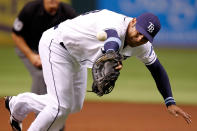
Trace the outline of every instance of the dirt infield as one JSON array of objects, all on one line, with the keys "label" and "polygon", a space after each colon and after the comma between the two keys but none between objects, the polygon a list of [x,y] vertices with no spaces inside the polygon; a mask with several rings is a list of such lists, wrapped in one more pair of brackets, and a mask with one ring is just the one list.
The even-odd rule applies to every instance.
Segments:
[{"label": "dirt infield", "polygon": [[[124,103],[98,102],[85,102],[84,106],[82,111],[78,113],[70,115],[67,121],[66,131],[197,131],[197,106],[181,106],[184,110],[191,114],[193,123],[191,125],[187,125],[183,119],[179,117],[175,118],[168,114],[164,105],[152,104],[144,104],[128,103]],[[0,131],[12,131],[8,123],[9,119],[8,111],[4,107],[4,101],[0,98]],[[23,122],[24,131],[26,131],[28,126],[29,126],[34,117],[35,116],[31,113]]]}]

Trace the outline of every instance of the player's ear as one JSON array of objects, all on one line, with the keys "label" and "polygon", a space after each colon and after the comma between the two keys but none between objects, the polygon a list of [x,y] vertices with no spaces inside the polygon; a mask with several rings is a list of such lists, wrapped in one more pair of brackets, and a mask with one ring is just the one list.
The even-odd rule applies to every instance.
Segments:
[{"label": "player's ear", "polygon": [[136,24],[137,21],[136,18],[133,18],[132,20],[132,24]]},{"label": "player's ear", "polygon": [[137,22],[136,18],[133,18],[130,23],[131,27],[135,26],[136,22]]}]

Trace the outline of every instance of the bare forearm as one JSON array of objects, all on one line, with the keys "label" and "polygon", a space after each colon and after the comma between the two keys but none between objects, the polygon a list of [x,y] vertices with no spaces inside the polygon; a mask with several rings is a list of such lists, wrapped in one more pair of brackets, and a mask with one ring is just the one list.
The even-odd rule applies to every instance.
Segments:
[{"label": "bare forearm", "polygon": [[15,44],[25,55],[25,56],[29,58],[30,56],[33,52],[29,47],[23,38],[23,37],[20,36],[15,34],[16,33],[12,33],[12,39],[13,39]]},{"label": "bare forearm", "polygon": [[16,45],[25,55],[35,67],[39,67],[40,69],[41,65],[41,62],[39,54],[34,53],[29,47],[25,41],[22,37],[17,35],[13,33],[12,32],[12,37],[14,41],[14,42]]}]

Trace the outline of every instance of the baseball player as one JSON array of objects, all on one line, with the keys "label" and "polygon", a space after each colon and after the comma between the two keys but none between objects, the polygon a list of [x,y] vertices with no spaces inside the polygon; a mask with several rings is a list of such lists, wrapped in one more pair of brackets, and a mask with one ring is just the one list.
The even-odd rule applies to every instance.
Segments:
[{"label": "baseball player", "polygon": [[38,53],[38,47],[39,41],[44,31],[65,20],[74,18],[76,15],[75,10],[65,3],[63,3],[58,0],[35,0],[26,4],[19,14],[15,21],[12,29],[13,33],[12,32],[12,37],[16,45],[16,52],[28,70],[32,78],[32,83],[31,92],[38,94],[46,94],[46,87],[43,76],[40,57]]},{"label": "baseball player", "polygon": [[[44,32],[39,43],[39,53],[41,58],[44,77],[47,87],[47,95],[39,95],[32,93],[24,93],[11,97],[6,97],[5,103],[10,112],[11,126],[20,130],[22,122],[26,115],[30,112],[36,112],[40,114],[37,117],[33,122],[27,131],[54,131],[60,129],[63,125],[66,119],[70,113],[76,112],[81,110],[84,100],[87,83],[87,68],[91,68],[95,60],[102,54],[111,51],[118,52],[126,58],[136,56],[139,60],[143,62],[154,78],[158,89],[163,97],[169,112],[175,116],[180,115],[189,123],[191,123],[190,115],[185,112],[177,106],[172,94],[170,85],[167,74],[158,59],[153,49],[152,45],[153,39],[160,29],[160,23],[158,18],[154,15],[150,13],[145,13],[135,18],[128,17],[108,10],[101,10],[87,13],[79,16],[71,20],[67,20]],[[104,31],[107,35],[106,40],[102,41],[99,41],[96,36],[99,31]],[[119,64],[116,68],[121,69],[123,65]]]}]

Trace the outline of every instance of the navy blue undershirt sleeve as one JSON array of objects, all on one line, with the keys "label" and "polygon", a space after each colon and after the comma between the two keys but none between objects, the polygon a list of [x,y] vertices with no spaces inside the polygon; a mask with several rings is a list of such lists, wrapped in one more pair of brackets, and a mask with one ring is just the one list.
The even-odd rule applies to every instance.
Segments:
[{"label": "navy blue undershirt sleeve", "polygon": [[156,60],[153,64],[149,65],[146,65],[147,69],[148,68],[152,75],[156,83],[157,87],[159,91],[163,97],[165,101],[166,106],[168,107],[170,105],[175,105],[176,103],[172,95],[171,87],[170,84],[168,76],[165,70],[157,58]]},{"label": "navy blue undershirt sleeve", "polygon": [[108,29],[104,31],[107,33],[107,38],[104,45],[104,51],[107,52],[112,50],[113,51],[118,51],[121,45],[121,41],[119,36],[118,35],[117,31],[113,29]]}]

